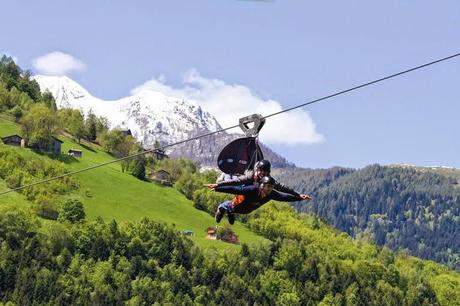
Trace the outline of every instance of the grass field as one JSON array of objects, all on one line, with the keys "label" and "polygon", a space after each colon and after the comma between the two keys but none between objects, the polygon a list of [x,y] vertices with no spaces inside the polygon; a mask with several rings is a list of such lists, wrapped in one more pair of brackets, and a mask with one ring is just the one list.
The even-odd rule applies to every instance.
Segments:
[{"label": "grass field", "polygon": [[19,134],[20,132],[20,128],[17,124],[12,121],[13,119],[10,117],[3,114],[0,114],[0,137],[3,137],[14,134]]},{"label": "grass field", "polygon": [[[148,217],[156,221],[174,225],[179,230],[192,230],[195,234],[190,237],[198,246],[210,248],[215,247],[219,249],[238,249],[238,246],[216,241],[205,239],[205,231],[208,226],[216,225],[213,218],[206,213],[198,210],[192,206],[192,202],[188,200],[174,188],[168,187],[161,187],[148,182],[138,180],[128,173],[122,173],[120,164],[116,163],[76,175],[81,186],[75,197],[79,198],[84,204],[88,220],[92,220],[100,216],[107,221],[114,219],[118,221],[135,221]],[[84,142],[80,145],[67,136],[57,137],[63,141],[62,152],[66,152],[71,148],[80,150],[84,153],[81,159],[70,157],[62,154],[58,159],[65,163],[69,170],[77,170],[114,159],[95,144]],[[237,223],[231,227],[238,235],[240,242],[249,244],[266,242],[266,240],[247,229],[244,225]],[[0,197],[0,205],[15,203],[14,205],[24,205],[29,203],[20,194],[11,193]],[[19,127],[15,124],[0,117],[0,136],[4,136],[19,133]],[[17,148],[23,155],[32,158],[51,158],[45,155],[40,155],[28,149]],[[0,190],[6,190],[4,182],[0,179]]]}]

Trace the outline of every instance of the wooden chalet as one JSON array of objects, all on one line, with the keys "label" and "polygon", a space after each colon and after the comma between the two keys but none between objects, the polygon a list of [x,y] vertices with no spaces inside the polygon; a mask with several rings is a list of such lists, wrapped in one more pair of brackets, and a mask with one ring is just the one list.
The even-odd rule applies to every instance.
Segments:
[{"label": "wooden chalet", "polygon": [[61,154],[61,144],[64,142],[59,139],[53,136],[51,145],[47,148],[48,150],[47,152],[51,153],[56,155]]},{"label": "wooden chalet", "polygon": [[150,178],[153,182],[158,183],[162,185],[168,186],[172,186],[171,176],[170,173],[162,169],[153,173],[152,174]]},{"label": "wooden chalet", "polygon": [[61,144],[64,142],[59,139],[53,136],[52,135],[51,143],[50,143],[46,145],[39,144],[35,144],[32,148],[33,148],[40,151],[44,153],[49,153],[54,155],[58,155],[61,154]]},{"label": "wooden chalet", "polygon": [[206,238],[209,239],[213,240],[217,240],[217,228],[215,227],[208,227],[206,231],[207,231],[207,235]]},{"label": "wooden chalet", "polygon": [[24,139],[20,136],[16,134],[14,135],[12,135],[4,137],[1,138],[3,143],[7,145],[19,146],[24,147],[25,145]]},{"label": "wooden chalet", "polygon": [[125,129],[127,130],[121,130],[121,133],[125,136],[132,136],[132,133],[130,129]]}]

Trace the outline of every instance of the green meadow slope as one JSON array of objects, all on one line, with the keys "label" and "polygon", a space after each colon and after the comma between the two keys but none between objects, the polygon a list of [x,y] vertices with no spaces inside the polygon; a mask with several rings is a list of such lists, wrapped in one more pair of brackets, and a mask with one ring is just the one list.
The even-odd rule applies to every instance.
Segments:
[{"label": "green meadow slope", "polygon": [[[144,217],[148,217],[156,221],[174,225],[179,230],[191,230],[195,233],[191,238],[196,244],[202,247],[233,248],[239,247],[226,243],[206,239],[206,227],[215,225],[213,218],[208,214],[193,207],[191,202],[175,189],[170,187],[161,187],[151,183],[139,180],[128,173],[121,173],[121,167],[117,162],[106,166],[76,175],[80,184],[79,190],[71,196],[81,200],[84,204],[87,217],[91,221],[101,216],[106,222],[112,219],[119,221],[138,221]],[[63,141],[62,152],[66,152],[71,148],[83,151],[83,157],[79,159],[63,155],[59,159],[70,170],[77,170],[112,160],[113,158],[96,145],[82,141],[81,145],[67,137],[62,136],[58,137]],[[237,223],[232,227],[239,237],[240,242],[249,244],[258,243],[264,243],[265,239],[257,235],[242,225]],[[0,137],[20,133],[20,127],[3,115],[0,118]],[[26,205],[31,204],[20,193],[10,193],[0,197],[0,205]],[[41,158],[48,159],[49,157],[35,153],[29,149],[15,148],[22,155],[29,158]],[[5,190],[6,186],[4,181],[0,179],[0,189]]]}]

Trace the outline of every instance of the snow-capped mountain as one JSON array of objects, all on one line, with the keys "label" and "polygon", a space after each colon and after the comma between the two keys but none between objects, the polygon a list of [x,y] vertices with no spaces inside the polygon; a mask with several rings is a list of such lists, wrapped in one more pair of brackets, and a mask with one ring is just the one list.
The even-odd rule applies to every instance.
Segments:
[{"label": "snow-capped mountain", "polygon": [[[156,140],[163,145],[174,143],[195,136],[222,128],[214,116],[204,110],[195,102],[173,97],[167,96],[160,92],[148,90],[118,100],[110,101],[100,99],[93,96],[79,84],[66,76],[39,76],[34,76],[42,91],[48,90],[54,97],[58,108],[80,109],[85,116],[91,110],[95,115],[106,117],[109,121],[111,128],[130,129],[134,137],[146,148],[152,148]],[[173,147],[167,150],[170,155],[184,157],[198,161],[207,166],[215,166],[217,156],[220,150],[230,141],[240,136],[235,134],[220,133],[214,135]],[[291,166],[286,160],[264,146],[264,151],[274,164],[280,167]]]},{"label": "snow-capped mountain", "polygon": [[138,94],[113,101],[107,101],[99,99],[93,96],[76,82],[67,77],[45,76],[35,76],[34,78],[39,84],[42,90],[48,90],[55,98],[58,109],[65,108],[79,109],[86,115],[91,110],[98,116],[103,116],[108,119],[112,128],[129,128],[137,140],[142,142],[145,147],[151,147],[156,140],[165,144],[179,141],[187,138],[199,131],[211,131],[220,129],[220,125],[212,115],[202,110],[200,106],[195,103],[174,97],[169,97],[159,92],[149,90],[143,91]]}]

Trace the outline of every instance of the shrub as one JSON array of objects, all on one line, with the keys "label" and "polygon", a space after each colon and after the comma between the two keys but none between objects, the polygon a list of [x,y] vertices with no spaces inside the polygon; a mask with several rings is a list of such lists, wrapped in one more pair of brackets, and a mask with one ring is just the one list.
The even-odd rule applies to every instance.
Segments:
[{"label": "shrub", "polygon": [[69,199],[64,202],[59,212],[59,218],[58,216],[59,221],[64,222],[66,221],[71,223],[75,223],[80,221],[84,219],[85,217],[85,213],[83,205],[79,200],[75,199]]}]

